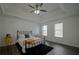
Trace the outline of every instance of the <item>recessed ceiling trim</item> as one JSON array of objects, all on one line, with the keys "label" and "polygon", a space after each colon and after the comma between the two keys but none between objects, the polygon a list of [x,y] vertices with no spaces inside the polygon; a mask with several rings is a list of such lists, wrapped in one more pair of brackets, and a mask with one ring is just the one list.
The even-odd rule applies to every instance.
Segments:
[{"label": "recessed ceiling trim", "polygon": [[40,23],[38,22],[37,22],[27,19],[21,17],[8,14],[6,14],[3,16],[8,16],[16,18],[20,20],[23,20],[29,22],[36,23]]},{"label": "recessed ceiling trim", "polygon": [[59,18],[53,19],[53,21],[51,17],[50,20],[44,21],[40,23],[49,23],[50,21],[50,23],[58,20],[62,20],[68,18],[68,17],[79,16],[79,14],[68,14]]}]

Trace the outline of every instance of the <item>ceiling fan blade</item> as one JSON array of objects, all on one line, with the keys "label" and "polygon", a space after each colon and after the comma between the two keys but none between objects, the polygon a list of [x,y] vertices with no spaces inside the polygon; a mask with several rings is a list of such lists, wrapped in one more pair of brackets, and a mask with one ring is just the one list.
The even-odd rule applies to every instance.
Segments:
[{"label": "ceiling fan blade", "polygon": [[48,12],[45,10],[40,10],[40,11],[44,12]]},{"label": "ceiling fan blade", "polygon": [[42,7],[43,3],[42,4],[41,2],[40,7]]},{"label": "ceiling fan blade", "polygon": [[34,9],[36,8],[30,5],[27,5],[30,7]]},{"label": "ceiling fan blade", "polygon": [[36,7],[37,10],[39,5],[38,4],[35,5]]},{"label": "ceiling fan blade", "polygon": [[0,6],[1,14],[3,15],[4,14],[3,11],[2,6]]}]

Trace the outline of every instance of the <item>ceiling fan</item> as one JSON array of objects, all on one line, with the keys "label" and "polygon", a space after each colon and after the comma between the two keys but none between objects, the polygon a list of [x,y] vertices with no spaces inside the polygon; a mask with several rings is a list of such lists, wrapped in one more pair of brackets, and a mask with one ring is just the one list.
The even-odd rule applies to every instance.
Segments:
[{"label": "ceiling fan", "polygon": [[40,9],[43,5],[43,3],[36,3],[35,6],[33,6],[29,4],[30,5],[27,5],[33,9],[35,9],[29,12],[33,13],[38,14],[41,12],[47,12],[47,10]]}]

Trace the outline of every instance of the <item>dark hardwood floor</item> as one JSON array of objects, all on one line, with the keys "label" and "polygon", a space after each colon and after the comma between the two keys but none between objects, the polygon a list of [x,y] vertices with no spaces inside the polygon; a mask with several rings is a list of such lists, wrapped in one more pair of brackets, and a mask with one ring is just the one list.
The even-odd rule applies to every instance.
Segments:
[{"label": "dark hardwood floor", "polygon": [[79,55],[79,48],[74,47],[61,44],[52,42],[47,41],[48,45],[53,46],[51,47],[55,48],[46,55]]},{"label": "dark hardwood floor", "polygon": [[[46,55],[79,55],[79,48],[73,47],[68,46],[54,43],[50,42],[47,41],[47,45],[51,46],[52,47],[54,48]],[[19,51],[15,45],[11,45],[11,46],[4,47],[0,47],[0,55],[21,55],[20,51]]]},{"label": "dark hardwood floor", "polygon": [[20,55],[21,54],[15,45],[10,45],[12,46],[0,47],[0,55]]}]

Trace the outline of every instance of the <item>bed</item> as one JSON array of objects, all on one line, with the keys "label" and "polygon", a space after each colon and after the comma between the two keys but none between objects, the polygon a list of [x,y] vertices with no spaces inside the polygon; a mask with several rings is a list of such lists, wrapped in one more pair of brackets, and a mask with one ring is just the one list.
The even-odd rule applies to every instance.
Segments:
[{"label": "bed", "polygon": [[45,40],[39,37],[36,37],[32,36],[32,31],[17,31],[17,42],[20,46],[22,49],[21,49],[23,53],[28,52],[25,50],[36,46],[40,44],[44,44],[45,41],[43,41]]}]

